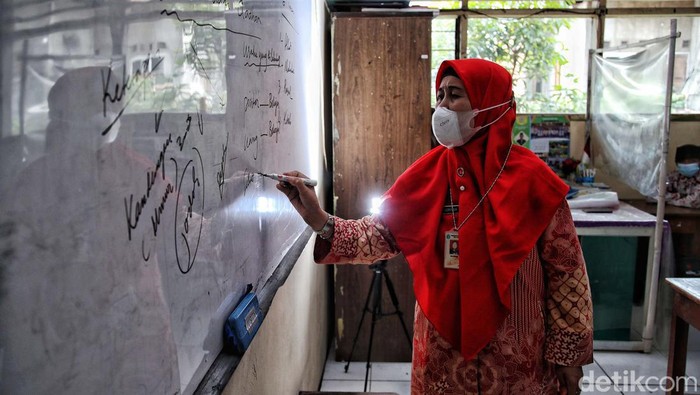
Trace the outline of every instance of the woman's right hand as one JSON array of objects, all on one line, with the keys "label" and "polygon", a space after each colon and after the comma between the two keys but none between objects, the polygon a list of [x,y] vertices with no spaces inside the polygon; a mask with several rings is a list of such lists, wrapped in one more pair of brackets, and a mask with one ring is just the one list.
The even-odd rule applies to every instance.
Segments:
[{"label": "woman's right hand", "polygon": [[302,173],[297,171],[290,171],[282,174],[289,177],[289,182],[279,182],[275,187],[286,195],[292,205],[308,225],[314,230],[320,230],[325,224],[328,219],[329,214],[324,211],[320,206],[314,187],[308,186],[303,183],[303,179],[309,178]]}]

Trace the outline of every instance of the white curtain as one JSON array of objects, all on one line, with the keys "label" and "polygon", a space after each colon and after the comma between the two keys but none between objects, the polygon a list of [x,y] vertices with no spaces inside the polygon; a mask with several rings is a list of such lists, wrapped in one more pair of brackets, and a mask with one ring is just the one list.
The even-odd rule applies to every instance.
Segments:
[{"label": "white curtain", "polygon": [[590,113],[592,124],[591,136],[593,161],[597,169],[619,179],[646,196],[658,196],[658,180],[664,124],[665,100],[668,70],[669,48],[669,40],[661,40],[621,51],[609,51],[593,55],[591,73],[591,102]]}]

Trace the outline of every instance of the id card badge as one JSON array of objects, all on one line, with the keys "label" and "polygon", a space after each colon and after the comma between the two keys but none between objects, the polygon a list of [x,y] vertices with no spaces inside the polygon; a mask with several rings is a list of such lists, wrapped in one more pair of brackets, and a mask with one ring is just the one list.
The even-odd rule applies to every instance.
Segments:
[{"label": "id card badge", "polygon": [[458,235],[457,231],[452,230],[445,233],[445,244],[444,263],[444,267],[448,269],[458,269],[459,265],[458,240]]}]

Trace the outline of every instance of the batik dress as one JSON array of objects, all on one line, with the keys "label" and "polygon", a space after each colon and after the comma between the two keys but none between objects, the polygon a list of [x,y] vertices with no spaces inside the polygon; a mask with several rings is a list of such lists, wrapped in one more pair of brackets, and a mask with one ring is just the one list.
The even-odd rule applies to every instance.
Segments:
[{"label": "batik dress", "polygon": [[[568,206],[564,200],[535,246],[522,264],[511,285],[512,309],[490,342],[471,360],[465,361],[459,351],[451,346],[432,326],[417,303],[415,309],[411,388],[411,394],[557,394],[558,384],[554,369],[555,365],[581,366],[592,362],[593,331],[591,298],[585,265]],[[387,259],[400,254],[390,233],[378,216],[370,216],[357,220],[336,219],[334,235],[330,243],[318,238],[315,249],[315,260],[320,263],[371,263],[380,259]]]}]

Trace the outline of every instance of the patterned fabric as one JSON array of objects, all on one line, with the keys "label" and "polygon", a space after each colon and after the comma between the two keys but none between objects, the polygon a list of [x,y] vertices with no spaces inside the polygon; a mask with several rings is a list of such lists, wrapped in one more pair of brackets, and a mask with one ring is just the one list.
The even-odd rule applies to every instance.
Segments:
[{"label": "patterned fabric", "polygon": [[[555,364],[569,366],[581,366],[592,362],[593,329],[592,324],[592,308],[585,265],[568,206],[564,201],[535,247],[523,263],[511,286],[512,310],[491,341],[474,359],[467,361],[434,329],[417,303],[414,326],[412,377],[411,394],[557,394],[558,384],[554,370]],[[385,259],[398,253],[385,227],[378,217],[372,216],[357,220],[337,220],[332,244],[317,238],[317,249],[327,249],[331,252],[320,258],[318,263],[370,263],[379,259]]]},{"label": "patterned fabric", "polygon": [[693,208],[700,208],[700,172],[691,177],[686,177],[682,175],[677,170],[668,175],[666,198],[666,203],[677,206]]},{"label": "patterned fabric", "polygon": [[[336,216],[334,232],[332,239],[332,247],[330,242],[317,237],[314,256],[317,263],[337,263],[370,264],[378,260],[388,259],[399,254],[399,252],[388,230],[379,217],[374,215],[364,217],[358,220],[345,220]],[[319,254],[319,250],[325,252],[329,252]]]},{"label": "patterned fabric", "polygon": [[566,366],[577,366],[592,362],[592,336],[593,320],[589,281],[581,249],[568,206],[559,209],[552,222],[539,241],[540,259],[545,263],[543,266],[548,283],[546,304],[548,315],[549,338],[546,349],[546,357],[549,361]]}]

